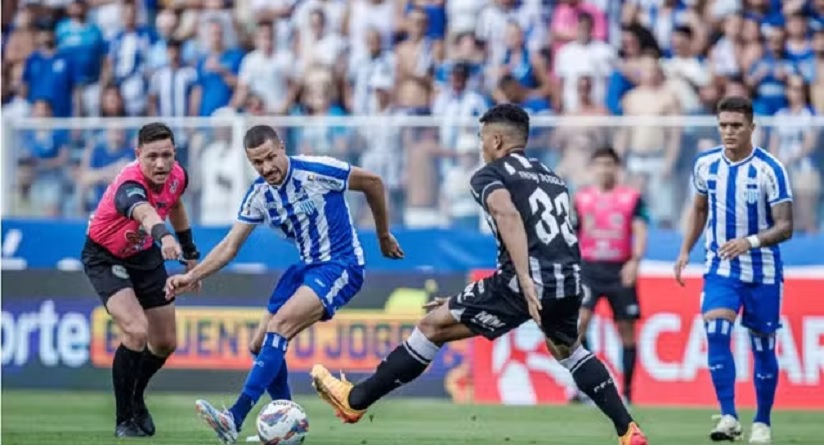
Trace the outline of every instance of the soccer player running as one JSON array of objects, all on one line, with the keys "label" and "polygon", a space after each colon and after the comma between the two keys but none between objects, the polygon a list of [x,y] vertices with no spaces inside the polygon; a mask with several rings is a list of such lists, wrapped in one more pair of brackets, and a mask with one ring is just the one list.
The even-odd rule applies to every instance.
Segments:
[{"label": "soccer player running", "polygon": [[631,403],[631,390],[636,358],[635,325],[640,316],[636,282],[640,262],[646,250],[649,218],[647,208],[639,191],[635,189],[618,183],[618,173],[620,166],[620,158],[613,148],[601,148],[592,153],[591,163],[595,177],[595,184],[576,192],[574,204],[576,226],[583,262],[583,278],[587,287],[581,309],[579,329],[586,345],[586,334],[594,309],[601,297],[606,297],[611,307],[623,347],[622,361],[623,367],[623,394],[626,401]]},{"label": "soccer player running", "polygon": [[[87,238],[81,256],[86,275],[121,332],[121,343],[115,352],[112,371],[116,405],[116,422],[115,435],[119,437],[154,436],[155,427],[144,401],[144,392],[150,379],[163,365],[176,346],[176,324],[173,300],[167,299],[164,290],[167,278],[164,260],[186,259],[187,268],[193,267],[199,256],[181,197],[187,187],[188,179],[186,172],[175,160],[175,145],[172,131],[163,123],[150,123],[138,131],[137,159],[125,167],[108,187],[89,222]],[[164,222],[168,216],[178,239],[168,231]]]},{"label": "soccer player running", "polygon": [[529,118],[525,111],[514,105],[506,104],[493,107],[481,117],[480,140],[486,165],[474,174],[470,182],[473,195],[486,213],[486,218],[498,241],[498,269],[492,276],[471,284],[461,293],[446,299],[437,299],[426,306],[434,309],[419,321],[410,336],[381,362],[375,373],[363,382],[353,385],[342,376],[338,379],[319,363],[311,371],[314,388],[344,422],[357,423],[369,406],[393,390],[421,375],[445,343],[480,335],[493,340],[532,318],[543,330],[549,350],[571,373],[576,383],[613,422],[621,445],[647,445],[647,440],[626,409],[606,367],[579,343],[577,326],[582,293],[579,246],[569,218],[570,202],[565,183],[543,164],[525,157],[524,152],[529,132]]},{"label": "soccer player running", "polygon": [[778,366],[775,349],[775,332],[780,326],[780,305],[782,296],[783,268],[778,244],[790,238],[793,230],[792,195],[787,173],[781,163],[764,149],[752,145],[754,127],[752,102],[743,97],[727,97],[720,102],[716,110],[722,145],[697,156],[693,170],[693,182],[696,192],[687,231],[674,270],[676,280],[683,286],[682,273],[688,262],[689,252],[704,231],[706,240],[706,266],[701,307],[707,333],[709,370],[721,409],[721,418],[709,435],[713,441],[735,440],[741,436],[742,429],[734,403],[735,365],[730,345],[733,328],[739,310],[743,307],[742,325],[749,330],[754,361],[754,380],[757,408],[749,439],[749,444],[769,444],[771,440],[770,417],[778,380]]},{"label": "soccer player running", "polygon": [[373,214],[382,255],[398,260],[404,256],[401,248],[389,231],[384,185],[379,177],[362,169],[332,158],[307,156],[287,156],[283,142],[272,127],[260,125],[249,129],[243,138],[246,156],[260,176],[251,186],[242,202],[236,221],[226,236],[206,257],[203,262],[185,274],[171,277],[167,282],[167,291],[170,297],[179,293],[226,266],[235,256],[255,227],[263,223],[295,242],[302,261],[286,270],[274,290],[251,346],[252,352],[257,356],[234,406],[221,412],[204,400],[196,400],[196,409],[224,443],[234,443],[246,417],[265,391],[274,399],[289,399],[288,374],[284,357],[289,341],[306,328],[317,322],[331,319],[339,308],[347,304],[357,293],[363,284],[365,269],[364,254],[344,196],[346,189],[363,192]]}]

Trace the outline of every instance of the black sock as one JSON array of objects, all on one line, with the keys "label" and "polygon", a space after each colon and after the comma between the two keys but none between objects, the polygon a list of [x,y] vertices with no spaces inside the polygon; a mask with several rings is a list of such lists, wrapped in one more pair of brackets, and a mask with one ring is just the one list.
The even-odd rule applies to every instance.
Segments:
[{"label": "black sock", "polygon": [[167,357],[160,357],[155,355],[150,352],[149,347],[143,350],[138,370],[136,377],[134,393],[134,404],[136,410],[145,410],[144,395],[145,390],[150,380],[165,363]]},{"label": "black sock", "polygon": [[141,357],[141,352],[132,350],[127,348],[121,344],[115,352],[112,370],[114,393],[115,391],[116,411],[116,423],[119,424],[132,418],[133,414],[132,409],[132,398],[135,386],[136,370],[139,364]]},{"label": "black sock", "polygon": [[425,337],[419,330],[415,329],[411,335],[403,343],[397,347],[381,362],[372,376],[354,386],[349,395],[349,405],[354,409],[360,410],[365,409],[388,393],[401,386],[412,381],[422,374],[434,358],[440,348]]},{"label": "black sock", "polygon": [[607,369],[600,360],[584,348],[580,347],[567,358],[560,362],[569,369],[578,388],[582,391],[595,403],[598,408],[612,420],[618,435],[623,436],[629,428],[629,423],[633,421],[618,393],[615,385]]},{"label": "black sock", "polygon": [[623,381],[624,395],[627,400],[631,402],[631,394],[633,378],[635,368],[637,351],[636,346],[625,346],[623,349],[622,359],[623,369]]}]

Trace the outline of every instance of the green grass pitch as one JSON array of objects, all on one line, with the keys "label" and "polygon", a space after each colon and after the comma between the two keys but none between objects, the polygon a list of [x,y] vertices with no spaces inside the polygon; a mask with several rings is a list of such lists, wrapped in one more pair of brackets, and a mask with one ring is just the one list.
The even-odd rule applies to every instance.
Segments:
[{"label": "green grass pitch", "polygon": [[[516,407],[456,405],[444,401],[393,398],[378,403],[371,411],[373,419],[365,418],[357,425],[343,425],[333,415],[331,409],[314,397],[302,397],[297,400],[308,411],[310,424],[306,445],[373,445],[450,444],[497,445],[511,444],[590,445],[616,443],[610,423],[593,408],[582,406]],[[101,392],[2,391],[2,445],[39,445],[140,443],[161,445],[184,444],[219,444],[214,435],[194,414],[195,394],[153,394],[147,399],[159,432],[154,438],[118,440],[113,437],[113,401],[109,394]],[[710,410],[657,408],[634,408],[634,414],[649,436],[651,444],[672,445],[696,445],[711,443],[706,435],[713,424]],[[774,444],[824,444],[824,412],[779,411],[774,414]],[[216,404],[233,402],[229,394],[209,394],[206,398]],[[253,423],[248,421],[241,440],[253,431]],[[742,419],[750,419],[752,412],[742,412]]]}]

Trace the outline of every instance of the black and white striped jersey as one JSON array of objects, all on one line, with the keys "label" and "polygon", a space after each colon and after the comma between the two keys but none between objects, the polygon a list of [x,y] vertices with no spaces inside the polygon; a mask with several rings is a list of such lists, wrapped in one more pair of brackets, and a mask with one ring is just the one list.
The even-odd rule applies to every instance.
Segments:
[{"label": "black and white striped jersey", "polygon": [[569,193],[564,181],[550,169],[535,159],[528,159],[522,151],[516,151],[481,168],[472,177],[471,186],[474,197],[484,210],[487,221],[496,237],[498,248],[497,262],[498,272],[510,280],[510,287],[517,292],[518,288],[514,265],[501,237],[495,222],[488,210],[486,200],[494,190],[507,189],[523,221],[528,243],[530,273],[539,293],[544,298],[563,298],[567,296],[578,296],[581,292],[581,259],[577,237],[571,223],[571,209]]}]

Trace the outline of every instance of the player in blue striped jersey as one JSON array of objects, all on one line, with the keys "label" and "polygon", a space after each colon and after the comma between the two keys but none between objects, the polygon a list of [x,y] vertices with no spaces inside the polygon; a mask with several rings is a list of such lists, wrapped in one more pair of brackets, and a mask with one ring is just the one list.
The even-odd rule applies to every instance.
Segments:
[{"label": "player in blue striped jersey", "polygon": [[255,227],[264,224],[296,243],[301,262],[289,268],[281,278],[272,295],[251,347],[252,353],[257,355],[244,387],[235,404],[228,410],[220,411],[204,400],[197,400],[196,406],[201,416],[213,428],[224,443],[234,443],[244,419],[265,390],[275,399],[291,399],[287,378],[288,374],[284,357],[289,341],[304,329],[319,321],[328,320],[360,290],[364,277],[365,258],[344,194],[347,189],[363,192],[372,211],[383,256],[400,260],[404,254],[388,228],[385,192],[381,178],[362,169],[328,157],[287,156],[282,141],[270,126],[254,126],[245,134],[244,143],[247,157],[261,177],[252,184],[243,201],[235,223],[223,241],[196,267],[184,275],[169,277],[166,293],[170,296],[189,290],[201,280],[225,267],[235,256]]},{"label": "player in blue striped jersey", "polygon": [[703,232],[706,240],[706,267],[701,307],[707,332],[708,352],[708,365],[721,409],[721,418],[709,436],[715,441],[735,440],[743,433],[734,404],[735,366],[730,346],[733,327],[739,310],[743,308],[742,325],[749,330],[754,358],[754,382],[757,401],[757,409],[749,440],[749,444],[769,444],[771,440],[770,415],[777,385],[778,367],[775,349],[775,332],[780,326],[780,308],[783,286],[782,262],[778,244],[790,238],[793,230],[792,195],[789,179],[783,165],[765,150],[751,144],[754,127],[752,102],[742,97],[727,97],[719,103],[717,117],[723,145],[698,155],[694,165],[693,180],[696,195],[688,227],[675,268],[676,279],[683,286],[681,274],[687,264],[689,253]]}]

